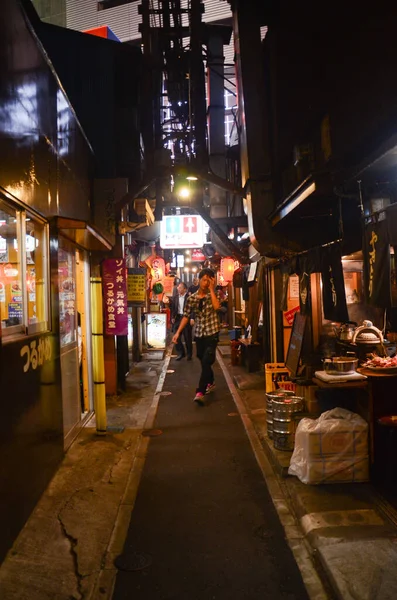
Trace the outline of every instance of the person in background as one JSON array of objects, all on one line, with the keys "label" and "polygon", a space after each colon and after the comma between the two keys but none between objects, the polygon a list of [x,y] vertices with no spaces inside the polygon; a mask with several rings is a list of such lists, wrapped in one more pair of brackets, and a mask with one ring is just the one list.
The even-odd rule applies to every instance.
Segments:
[{"label": "person in background", "polygon": [[194,400],[198,404],[203,406],[204,395],[212,391],[215,387],[214,378],[214,374],[212,368],[216,355],[216,349],[219,339],[219,334],[220,326],[218,314],[220,307],[220,301],[215,289],[215,274],[210,268],[204,268],[199,275],[199,287],[198,291],[189,296],[186,304],[183,316],[172,340],[176,345],[182,332],[190,323],[190,318],[193,313],[195,316],[195,336],[197,356],[201,363],[201,373]]},{"label": "person in background", "polygon": [[[180,282],[177,287],[177,295],[173,298],[171,306],[171,321],[173,325],[173,332],[177,331],[183,317],[188,297],[186,284],[184,282]],[[187,359],[188,361],[192,360],[192,328],[189,320],[183,332],[183,337],[186,347],[186,352],[181,339],[176,342],[177,357],[176,360],[179,361],[187,355]]]},{"label": "person in background", "polygon": [[222,328],[223,327],[227,326],[228,299],[226,292],[225,294],[225,289],[220,285],[216,286],[216,291],[219,292],[219,297],[221,305],[220,311],[219,312],[219,316]]},{"label": "person in background", "polygon": [[199,290],[199,281],[197,277],[194,277],[193,280],[192,284],[189,286],[188,290],[188,294],[191,295]]}]

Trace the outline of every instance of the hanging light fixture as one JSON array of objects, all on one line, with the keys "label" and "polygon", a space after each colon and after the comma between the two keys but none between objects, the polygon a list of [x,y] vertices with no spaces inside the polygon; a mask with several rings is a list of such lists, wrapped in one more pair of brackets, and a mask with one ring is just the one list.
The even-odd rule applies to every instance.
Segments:
[{"label": "hanging light fixture", "polygon": [[221,259],[220,268],[220,273],[224,281],[228,283],[233,281],[233,276],[235,268],[235,263],[234,259],[230,257],[226,257]]}]

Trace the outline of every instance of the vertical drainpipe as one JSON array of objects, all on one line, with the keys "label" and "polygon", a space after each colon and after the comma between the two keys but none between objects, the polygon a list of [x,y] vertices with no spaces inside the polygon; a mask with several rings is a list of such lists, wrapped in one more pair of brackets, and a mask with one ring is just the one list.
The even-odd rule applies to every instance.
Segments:
[{"label": "vertical drainpipe", "polygon": [[91,277],[92,327],[92,343],[93,365],[94,405],[96,420],[96,434],[105,436],[107,428],[106,407],[105,373],[104,356],[103,323],[102,290],[102,281],[101,277]]},{"label": "vertical drainpipe", "polygon": [[[224,73],[224,64],[223,39],[220,33],[215,33],[208,26],[208,57],[207,61],[208,73],[208,97],[209,101],[208,110],[208,134],[209,156],[209,165],[212,172],[223,179],[226,179],[225,146],[225,132]],[[228,217],[227,211],[226,192],[220,188],[210,184],[210,216],[214,218]]]}]

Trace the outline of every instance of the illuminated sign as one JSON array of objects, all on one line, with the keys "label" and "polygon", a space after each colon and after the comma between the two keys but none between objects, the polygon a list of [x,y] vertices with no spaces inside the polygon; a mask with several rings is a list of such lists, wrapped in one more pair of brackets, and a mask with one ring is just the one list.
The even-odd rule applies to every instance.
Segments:
[{"label": "illuminated sign", "polygon": [[165,348],[166,342],[167,327],[166,317],[166,313],[146,313],[147,331],[147,344],[156,349],[161,348]]},{"label": "illuminated sign", "polygon": [[204,228],[204,223],[202,219],[199,215],[173,215],[171,216],[164,216],[161,222],[160,237],[160,245],[163,249],[182,248],[202,248],[206,240]]}]

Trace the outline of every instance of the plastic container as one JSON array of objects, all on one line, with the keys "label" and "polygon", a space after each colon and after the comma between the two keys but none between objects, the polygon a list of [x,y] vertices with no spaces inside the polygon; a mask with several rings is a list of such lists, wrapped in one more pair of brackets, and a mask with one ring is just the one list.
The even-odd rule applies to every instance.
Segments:
[{"label": "plastic container", "polygon": [[266,393],[274,391],[280,388],[284,388],[284,383],[283,378],[287,379],[289,377],[289,373],[284,363],[265,363],[265,389]]},{"label": "plastic container", "polygon": [[240,337],[241,339],[242,331],[241,327],[234,327],[233,329],[228,331],[229,336],[230,340],[235,341],[237,341]]}]

